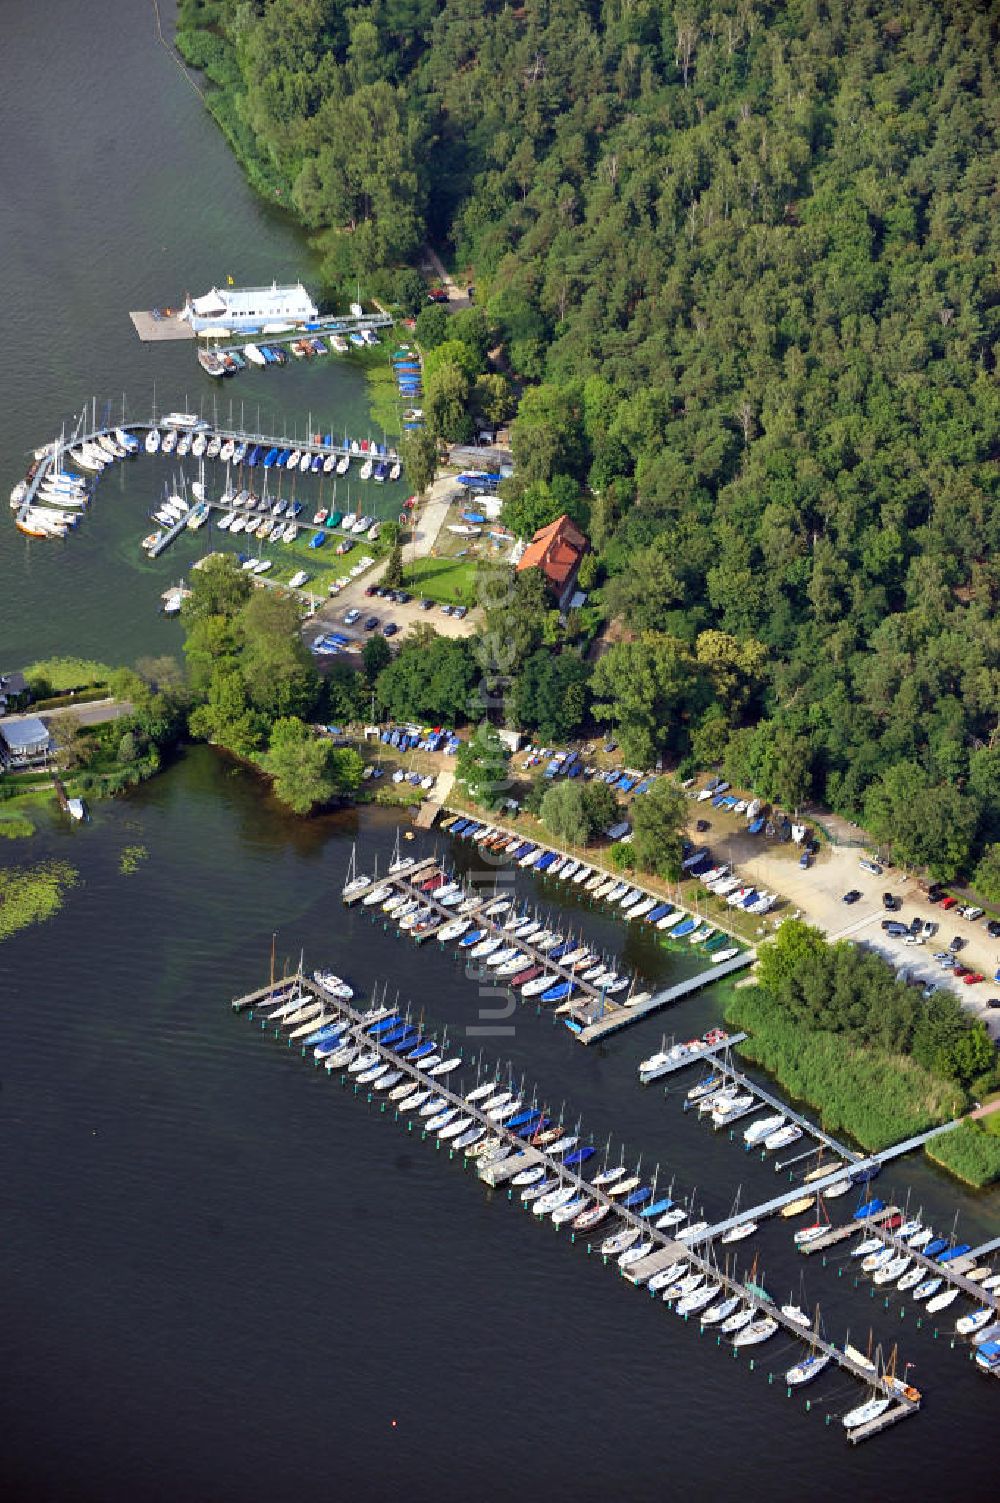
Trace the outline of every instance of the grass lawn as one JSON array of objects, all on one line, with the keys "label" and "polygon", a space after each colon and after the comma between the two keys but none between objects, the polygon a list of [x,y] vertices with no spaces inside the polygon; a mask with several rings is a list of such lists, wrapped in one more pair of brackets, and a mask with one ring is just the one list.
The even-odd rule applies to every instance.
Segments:
[{"label": "grass lawn", "polygon": [[458,559],[425,557],[406,564],[404,570],[406,588],[416,595],[420,595],[439,603],[464,604],[470,607],[476,605],[476,561],[471,559]]}]

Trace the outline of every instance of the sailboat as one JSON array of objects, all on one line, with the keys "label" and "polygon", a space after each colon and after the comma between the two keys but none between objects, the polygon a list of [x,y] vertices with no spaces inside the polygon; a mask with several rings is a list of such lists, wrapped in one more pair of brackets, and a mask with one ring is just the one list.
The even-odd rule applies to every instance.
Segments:
[{"label": "sailboat", "polygon": [[881,1396],[874,1396],[863,1404],[849,1411],[842,1418],[842,1423],[845,1429],[849,1430],[857,1428],[870,1423],[881,1416],[889,1408],[892,1401],[889,1397]]}]

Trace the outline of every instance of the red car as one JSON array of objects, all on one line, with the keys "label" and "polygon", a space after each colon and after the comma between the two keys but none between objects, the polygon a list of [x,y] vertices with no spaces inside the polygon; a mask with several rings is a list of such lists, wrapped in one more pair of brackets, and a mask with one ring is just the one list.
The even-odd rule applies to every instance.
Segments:
[{"label": "red car", "polygon": [[982,973],[970,972],[962,978],[964,984],[969,985],[976,984],[982,982],[984,978]]},{"label": "red car", "polygon": [[956,906],[957,900],[950,896],[946,896],[941,901],[941,907],[946,910],[950,909]]},{"label": "red car", "polygon": [[438,287],[429,288],[427,295],[429,300],[435,303],[444,303],[448,301],[448,293],[444,288]]}]

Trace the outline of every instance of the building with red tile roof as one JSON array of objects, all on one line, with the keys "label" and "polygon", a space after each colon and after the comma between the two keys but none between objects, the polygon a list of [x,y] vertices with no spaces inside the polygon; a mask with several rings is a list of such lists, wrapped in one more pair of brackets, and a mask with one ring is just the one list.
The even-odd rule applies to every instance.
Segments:
[{"label": "building with red tile roof", "polygon": [[537,531],[516,566],[519,573],[530,568],[538,568],[558,601],[560,608],[564,609],[573,592],[580,563],[589,546],[588,539],[567,514],[563,514],[547,526]]}]

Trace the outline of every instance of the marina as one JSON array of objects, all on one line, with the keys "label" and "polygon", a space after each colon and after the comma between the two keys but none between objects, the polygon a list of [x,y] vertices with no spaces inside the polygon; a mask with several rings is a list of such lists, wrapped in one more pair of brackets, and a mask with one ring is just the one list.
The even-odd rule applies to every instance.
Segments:
[{"label": "marina", "polygon": [[[574,1225],[590,1219],[595,1225],[614,1215],[616,1231],[586,1242],[587,1251],[616,1259],[628,1282],[641,1287],[658,1277],[664,1281],[664,1303],[675,1299],[668,1282],[671,1268],[682,1263],[691,1270],[692,1288],[707,1284],[712,1298],[735,1300],[744,1308],[754,1343],[780,1330],[864,1384],[872,1396],[870,1419],[854,1408],[843,1416],[847,1438],[853,1445],[918,1412],[922,1396],[896,1381],[893,1372],[827,1340],[819,1334],[820,1317],[806,1326],[774,1304],[754,1279],[754,1268],[742,1276],[655,1227],[635,1206],[636,1197],[615,1198],[616,1181],[625,1170],[604,1167],[586,1179],[581,1166],[595,1149],[579,1149],[579,1128],[564,1134],[562,1116],[553,1126],[537,1086],[530,1095],[531,1107],[517,1113],[528,1097],[525,1086],[476,1064],[473,1084],[463,1089],[444,1082],[416,1057],[421,1049],[431,1049],[430,1060],[447,1053],[425,1026],[412,1024],[410,1012],[375,1004],[363,1010],[344,998],[336,998],[301,971],[234,999],[231,1006],[280,1038],[305,1015],[313,1030],[300,1048],[306,1058],[309,1042],[333,1034],[329,1048],[343,1044],[342,1051],[327,1055],[326,1069],[359,1094],[367,1074],[372,1080],[366,1098],[400,1122],[405,1111],[407,1131],[436,1137],[439,1151],[449,1133],[448,1158],[454,1159],[463,1144],[466,1165],[476,1156],[481,1181],[494,1188],[519,1179],[526,1186],[520,1197],[525,1209],[564,1220],[562,1207],[573,1210]],[[381,1075],[394,1081],[390,1097],[378,1089]],[[447,1068],[471,1072],[459,1055]],[[421,1104],[419,1117],[406,1109],[408,1097]],[[560,1142],[552,1148],[544,1144],[554,1133]],[[737,1330],[734,1346],[747,1344]]]},{"label": "marina", "polygon": [[[221,464],[226,479],[220,495],[203,494],[197,508],[175,495],[171,499],[179,508],[171,520],[153,511],[160,526],[144,542],[145,551],[155,559],[186,529],[214,512],[233,521],[238,513],[246,517],[248,534],[251,526],[284,532],[287,541],[301,530],[311,533],[311,546],[322,546],[329,535],[353,542],[376,527],[376,517],[363,515],[360,496],[353,512],[336,508],[336,478],[352,476],[352,465],[357,465],[356,480],[378,483],[399,478],[402,468],[394,447],[367,439],[337,438],[331,433],[314,433],[309,440],[211,425],[197,414],[176,412],[115,425],[100,425],[82,413],[71,436],[38,449],[26,475],[11,491],[10,501],[18,530],[37,537],[65,536],[85,513],[104,469],[116,462],[161,452]],[[293,498],[295,481],[307,474],[332,479],[334,500],[315,513]],[[244,476],[252,484],[254,471],[263,475],[262,495],[244,485]],[[280,496],[281,482],[287,476],[293,493],[289,500]],[[268,496],[268,477],[278,479],[277,494]],[[62,468],[66,462],[76,467],[72,472]]]}]

